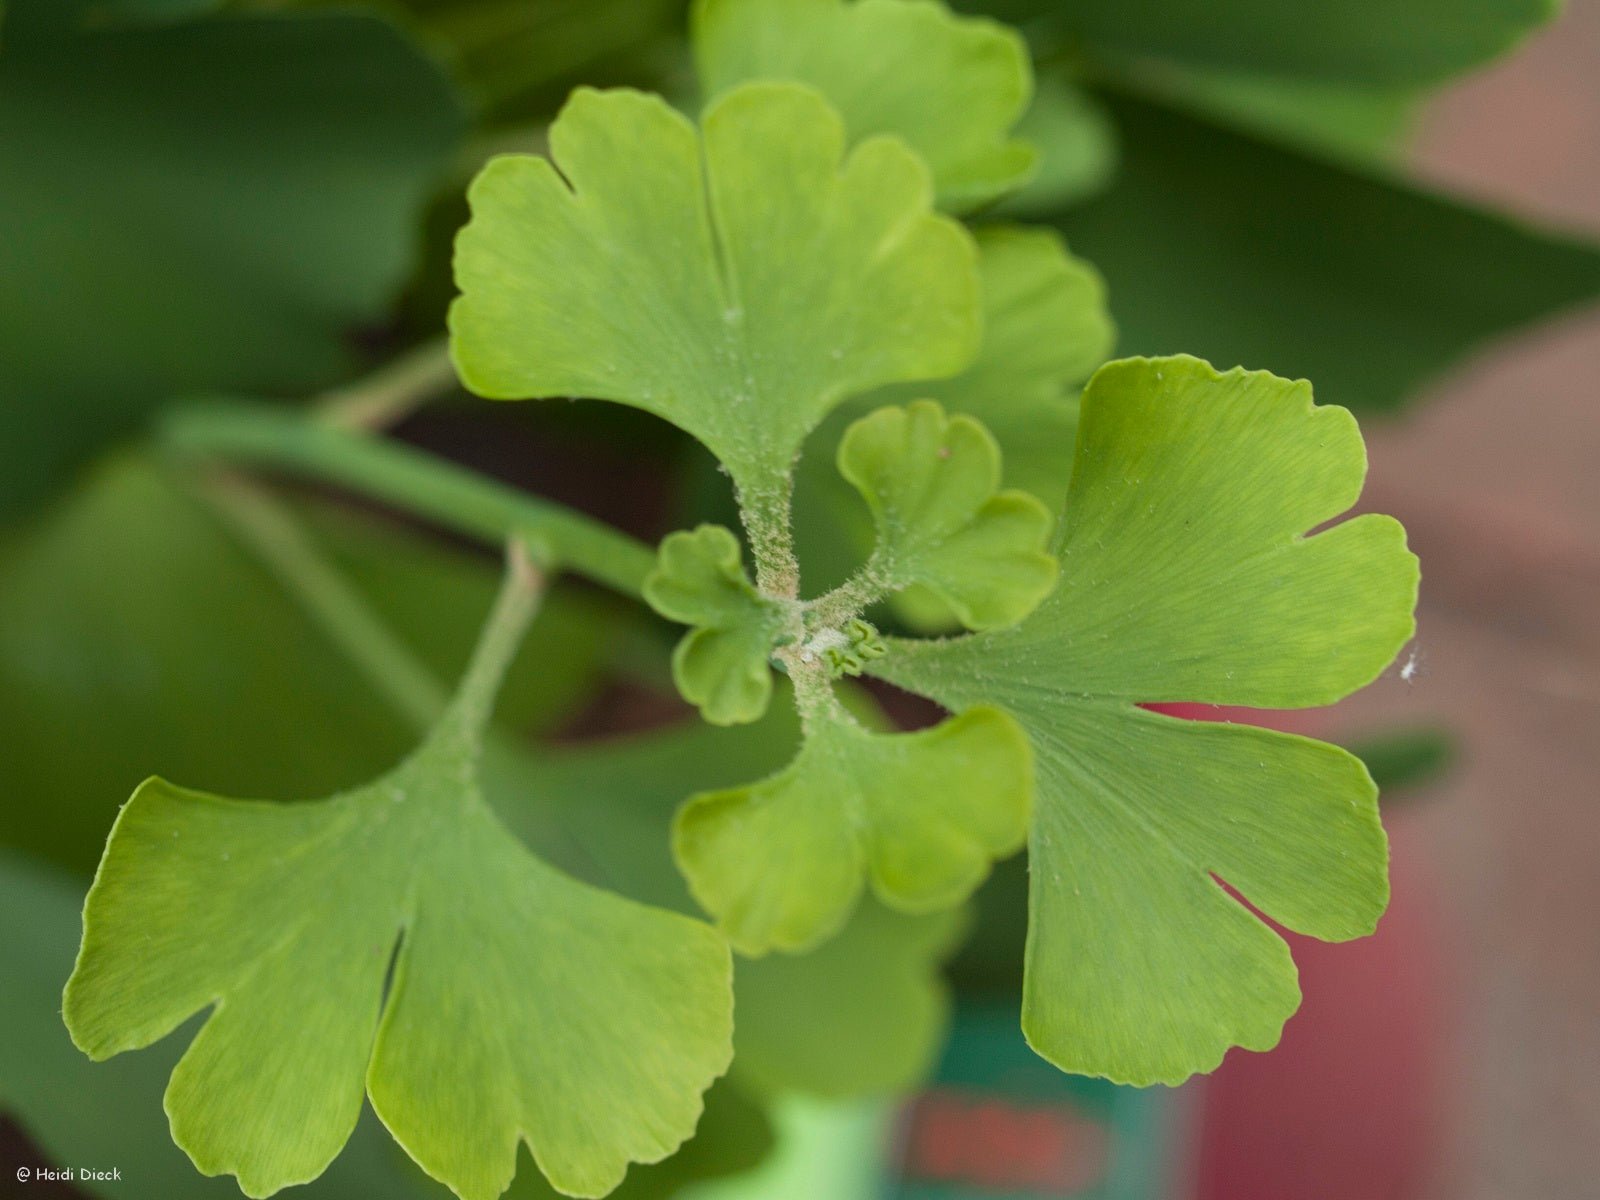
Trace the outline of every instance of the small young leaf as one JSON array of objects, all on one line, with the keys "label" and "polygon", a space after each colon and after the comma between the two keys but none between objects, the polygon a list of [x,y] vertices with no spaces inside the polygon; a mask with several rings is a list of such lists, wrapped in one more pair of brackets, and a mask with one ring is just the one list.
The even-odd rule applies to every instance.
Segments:
[{"label": "small young leaf", "polygon": [[977,234],[983,298],[983,341],[977,358],[960,376],[918,385],[892,385],[850,405],[858,417],[876,406],[925,398],[937,399],[951,411],[977,417],[994,436],[1003,453],[1005,484],[1036,494],[1054,514],[1064,504],[1077,420],[1077,395],[1085,381],[1111,354],[1117,333],[1108,309],[1105,284],[1095,266],[1073,255],[1054,229],[996,224]]},{"label": "small young leaf", "polygon": [[699,707],[705,720],[720,725],[749,723],[762,717],[770,700],[772,684],[769,656],[783,625],[783,610],[757,592],[744,569],[738,539],[724,527],[704,524],[693,530],[669,534],[660,547],[657,568],[644,583],[644,598],[663,617],[694,626],[677,645],[672,660],[673,679],[684,698]]},{"label": "small young leaf", "polygon": [[872,734],[835,706],[814,717],[797,758],[784,770],[759,783],[695,796],[681,810],[673,827],[673,851],[698,902],[716,917],[734,945],[747,954],[810,949],[838,931],[850,916],[867,878],[881,901],[906,913],[932,912],[957,905],[984,879],[992,860],[1017,850],[1025,835],[1031,785],[1031,758],[1026,737],[1011,718],[993,708],[973,708],[930,730],[901,734]]},{"label": "small young leaf", "polygon": [[570,1195],[601,1196],[616,1186],[630,1161],[655,1161],[671,1153],[695,1128],[703,1093],[731,1056],[731,965],[725,944],[705,925],[580,884],[537,859],[505,829],[478,794],[477,759],[494,690],[521,633],[516,583],[508,585],[454,704],[416,754],[373,784],[318,802],[283,804],[223,799],[152,780],[140,787],[118,818],[85,909],[83,946],[65,997],[65,1017],[75,1042],[95,1059],[149,1045],[207,1006],[213,1011],[173,1073],[166,1100],[175,1139],[206,1174],[234,1173],[247,1194],[260,1197],[319,1175],[348,1139],[366,1094],[390,1131],[420,1165],[466,1200],[492,1200],[509,1186],[524,1137],[551,1183]]},{"label": "small young leaf", "polygon": [[968,629],[989,629],[1016,623],[1049,594],[1056,580],[1057,561],[1046,551],[1052,518],[1039,499],[1018,490],[1000,491],[1001,451],[985,427],[968,416],[948,417],[936,402],[924,400],[902,408],[883,408],[855,422],[845,433],[838,450],[838,471],[861,492],[872,514],[878,539],[869,570],[879,574],[890,591],[918,584],[949,606]]},{"label": "small young leaf", "polygon": [[840,110],[854,139],[887,132],[905,139],[932,168],[941,207],[958,212],[975,208],[1025,183],[1036,167],[1033,147],[1008,135],[1027,107],[1031,92],[1031,71],[1025,43],[1014,31],[991,21],[955,16],[941,2],[882,0],[697,0],[692,16],[695,56],[705,94],[711,98],[738,84],[759,79],[787,80],[815,86]]},{"label": "small young leaf", "polygon": [[[1002,451],[1004,485],[1033,493],[1055,514],[1064,503],[1078,416],[1077,391],[1111,351],[1115,333],[1106,305],[1105,287],[1095,267],[1072,256],[1054,230],[992,225],[977,234],[983,310],[983,340],[978,356],[964,372],[947,380],[887,386],[842,405],[809,441],[796,473],[796,541],[809,583],[825,588],[842,581],[870,550],[873,530],[857,498],[834,469],[834,453],[848,422],[881,406],[934,398],[951,412],[977,417],[994,436]],[[946,609],[918,628],[954,628],[956,623]],[[894,604],[903,618],[915,592],[906,592]],[[924,593],[925,607],[938,603]]]},{"label": "small young leaf", "polygon": [[1177,1081],[1215,1066],[1229,1046],[1269,1048],[1298,1001],[1293,964],[1283,943],[1211,878],[1213,873],[1270,916],[1296,931],[1336,941],[1370,932],[1387,900],[1386,851],[1373,785],[1358,760],[1334,747],[1261,729],[1180,721],[1138,708],[1139,703],[1180,700],[1281,708],[1328,704],[1370,681],[1411,635],[1418,569],[1396,521],[1376,515],[1359,516],[1309,538],[1303,533],[1344,513],[1359,495],[1366,458],[1349,412],[1312,405],[1309,385],[1178,358],[1113,362],[1086,389],[1071,490],[1055,548],[1065,568],[1057,591],[1020,626],[953,640],[895,643],[873,672],[955,708],[990,702],[1015,715],[1031,736],[1038,763],[1038,798],[1031,833],[1031,917],[1023,1023],[1034,1049],[1064,1069],[1140,1084]]},{"label": "small young leaf", "polygon": [[845,398],[887,383],[952,375],[968,364],[979,341],[978,287],[972,241],[958,224],[933,213],[927,169],[895,138],[869,138],[846,156],[843,123],[819,94],[796,84],[752,84],[727,93],[706,110],[701,132],[657,97],[626,91],[577,91],[549,130],[554,163],[526,155],[496,158],[469,191],[474,216],[457,240],[456,271],[462,294],[451,309],[452,348],[461,377],[476,393],[495,398],[580,396],[618,401],[656,413],[696,436],[723,462],[747,503],[767,501],[781,491],[804,435]]}]

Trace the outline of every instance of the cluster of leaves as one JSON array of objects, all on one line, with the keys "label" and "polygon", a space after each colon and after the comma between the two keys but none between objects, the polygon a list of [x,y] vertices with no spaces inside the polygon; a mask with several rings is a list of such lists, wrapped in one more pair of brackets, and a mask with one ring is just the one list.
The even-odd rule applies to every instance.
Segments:
[{"label": "cluster of leaves", "polygon": [[[463,1197],[608,1193],[646,1197],[751,1164],[767,1147],[762,1105],[793,1090],[836,1096],[904,1089],[928,1066],[944,1009],[935,975],[992,863],[1028,845],[1031,884],[1023,1026],[1036,1050],[1065,1069],[1147,1084],[1210,1069],[1229,1046],[1269,1047],[1299,999],[1287,948],[1239,899],[1291,929],[1335,940],[1369,931],[1386,902],[1385,847],[1368,772],[1338,748],[1240,725],[1193,726],[1143,707],[1168,700],[1282,707],[1328,704],[1373,678],[1409,635],[1417,571],[1395,523],[1372,515],[1334,524],[1360,492],[1364,452],[1346,411],[1312,405],[1308,385],[1177,356],[1106,362],[1114,333],[1097,265],[1111,276],[1124,347],[1261,363],[1317,378],[1326,398],[1381,408],[1478,338],[1600,290],[1600,257],[1409,188],[1374,160],[1423,82],[1487,58],[1545,15],[1542,3],[1483,0],[1477,21],[1429,3],[1399,32],[1364,0],[1284,24],[1257,4],[978,4],[1020,24],[1040,58],[1088,65],[1035,80],[1021,35],[921,0],[697,0],[690,17],[697,118],[643,91],[579,89],[548,128],[549,157],[497,157],[473,181],[449,321],[458,374],[481,396],[603,398],[664,418],[706,447],[731,479],[741,536],[715,522],[668,536],[634,590],[682,632],[671,676],[705,721],[619,744],[552,750],[489,727],[548,730],[592,691],[627,615],[557,586],[517,655],[538,587],[515,571],[473,653],[474,629],[496,590],[480,562],[318,502],[295,510],[365,617],[329,618],[327,574],[263,569],[248,527],[183,467],[128,453],[99,462],[78,495],[0,534],[0,713],[16,736],[4,779],[35,811],[4,826],[4,936],[24,986],[5,991],[0,1103],[60,1153],[120,1135],[146,1160],[163,1077],[173,1137],[198,1167],[260,1195],[315,1178],[314,1195],[438,1194],[361,1114],[364,1097],[416,1165]],[[0,323],[18,334],[0,385],[1,510],[18,515],[157,403],[194,389],[296,394],[343,381],[357,365],[345,332],[390,310],[427,202],[465,125],[456,87],[388,21],[322,11],[216,14],[208,0],[10,0],[0,50],[0,219],[30,235],[6,241]],[[395,0],[465,87],[479,129],[513,140],[572,82],[656,82],[678,98],[675,4]],[[118,816],[91,894],[65,1010],[73,1041],[97,1058],[157,1042],[209,1009],[182,1058],[159,1051],[89,1069],[53,1019],[80,886],[32,864],[85,868],[116,796],[155,764],[210,790],[147,781]],[[952,714],[929,730],[894,732],[853,680],[867,674],[935,700]],[[146,1178],[172,1197],[214,1191],[174,1153]],[[380,710],[367,693],[397,671],[406,703]],[[60,1103],[65,1078],[112,1110]],[[376,644],[362,672],[327,651]],[[431,679],[462,672],[454,701],[430,693]],[[290,805],[211,795],[331,796]]]}]

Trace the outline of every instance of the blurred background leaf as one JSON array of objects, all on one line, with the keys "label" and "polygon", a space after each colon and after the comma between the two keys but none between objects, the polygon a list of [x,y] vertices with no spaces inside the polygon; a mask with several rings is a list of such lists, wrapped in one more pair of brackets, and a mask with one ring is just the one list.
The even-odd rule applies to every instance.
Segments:
[{"label": "blurred background leaf", "polygon": [[1065,40],[1089,54],[1154,56],[1199,66],[1254,70],[1273,74],[1382,83],[1433,82],[1482,63],[1504,52],[1558,12],[1557,0],[1347,0],[1308,5],[1268,0],[972,0],[962,5]]},{"label": "blurred background leaf", "polygon": [[[415,734],[326,639],[286,589],[177,477],[132,452],[109,459],[45,520],[0,542],[0,721],[8,750],[0,759],[0,788],[9,799],[0,816],[0,841],[83,871],[93,867],[114,813],[142,779],[155,772],[198,788],[283,799],[326,794],[387,768],[411,747]],[[492,600],[499,571],[490,557],[445,545],[372,516],[307,501],[301,509],[327,556],[442,680],[455,678]],[[511,725],[534,732],[547,729],[582,702],[599,680],[609,601],[593,592],[557,589],[512,671],[499,711]]]},{"label": "blurred background leaf", "polygon": [[98,447],[137,428],[148,408],[178,392],[222,387],[291,395],[347,377],[360,360],[353,336],[362,325],[381,321],[416,254],[421,209],[462,130],[460,108],[441,70],[388,23],[368,15],[222,16],[174,23],[70,25],[58,0],[12,0],[0,46],[0,228],[27,233],[0,238],[0,441],[8,455],[0,480],[0,520],[37,501]]},{"label": "blurred background leaf", "polygon": [[1454,766],[1459,753],[1455,738],[1446,730],[1424,727],[1396,730],[1373,735],[1352,744],[1349,750],[1363,760],[1381,792],[1381,799],[1386,805],[1393,793],[1404,792],[1435,783]]},{"label": "blurred background leaf", "polygon": [[1053,220],[1075,250],[1105,274],[1120,333],[1119,354],[1194,353],[1224,368],[1243,364],[1314,382],[1318,400],[1366,411],[1391,409],[1485,340],[1600,296],[1600,252],[1588,241],[1551,234],[1406,183],[1391,173],[1343,162],[1131,95],[1102,94],[1119,131],[1120,169],[1113,184],[1083,205],[1060,212]]}]

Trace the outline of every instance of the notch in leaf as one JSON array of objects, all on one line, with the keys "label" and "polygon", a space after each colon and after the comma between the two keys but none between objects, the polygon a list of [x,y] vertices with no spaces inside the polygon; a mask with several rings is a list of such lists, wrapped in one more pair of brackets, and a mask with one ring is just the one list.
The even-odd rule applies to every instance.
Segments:
[{"label": "notch in leaf", "polygon": [[1052,521],[1040,500],[1021,490],[1001,490],[1001,455],[995,440],[977,420],[966,416],[949,417],[937,402],[922,399],[905,407],[885,407],[855,422],[847,430],[838,449],[838,470],[863,496],[872,514],[878,542],[862,575],[885,594],[916,585],[928,591],[950,608],[965,627],[977,630],[1001,627],[1021,620],[1047,596],[1056,582],[1057,562],[1046,550]]},{"label": "notch in leaf", "polygon": [[580,884],[536,858],[506,830],[479,795],[476,767],[495,693],[536,604],[534,574],[525,565],[512,571],[456,697],[419,750],[380,780],[326,800],[288,804],[219,798],[152,779],[138,789],[118,818],[85,907],[83,943],[65,995],[65,1019],[77,1046],[96,1059],[152,1044],[204,1008],[212,1010],[172,1075],[165,1099],[174,1138],[204,1174],[234,1173],[246,1194],[259,1197],[318,1176],[348,1140],[366,1095],[397,1141],[425,1170],[467,1200],[492,1200],[510,1185],[521,1139],[556,1189],[595,1198],[617,1186],[629,1163],[663,1159],[693,1132],[707,1087],[731,1058],[731,961],[724,941],[706,925]]},{"label": "notch in leaf", "polygon": [[662,616],[694,627],[679,642],[672,657],[673,678],[682,696],[698,707],[706,721],[719,725],[743,724],[758,720],[766,710],[773,690],[769,658],[783,634],[785,613],[781,604],[759,594],[743,568],[740,544],[734,534],[722,526],[702,525],[691,531],[675,532],[664,539],[658,553],[658,565],[643,585],[644,599]]},{"label": "notch in leaf", "polygon": [[1036,751],[1038,789],[1030,835],[1030,911],[1022,1026],[1035,1050],[1064,1069],[1135,1084],[1173,1083],[1216,1066],[1229,1046],[1269,1049],[1300,998],[1287,946],[1216,880],[1224,880],[1264,913],[1297,932],[1337,941],[1370,933],[1387,902],[1386,845],[1372,782],[1358,759],[1333,746],[1253,727],[1182,722],[1139,707],[1164,700],[1285,708],[1327,705],[1371,681],[1411,636],[1419,570],[1397,521],[1369,514],[1305,535],[1346,512],[1359,496],[1366,465],[1360,433],[1347,410],[1313,405],[1309,384],[1179,358],[1122,360],[1100,369],[1085,391],[1071,487],[1055,546],[1063,577],[1048,600],[1018,626],[949,640],[894,643],[872,672],[954,708],[992,703],[1017,718]]}]

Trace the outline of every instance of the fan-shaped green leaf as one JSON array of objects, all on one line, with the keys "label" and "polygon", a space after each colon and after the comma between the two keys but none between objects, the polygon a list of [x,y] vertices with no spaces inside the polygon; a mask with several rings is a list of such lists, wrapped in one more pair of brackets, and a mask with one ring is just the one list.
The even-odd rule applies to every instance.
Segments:
[{"label": "fan-shaped green leaf", "polygon": [[494,690],[521,633],[529,595],[511,583],[454,703],[420,750],[376,783],[322,801],[282,804],[225,799],[150,780],[137,791],[117,821],[86,907],[83,947],[64,1001],[67,1023],[78,1045],[97,1059],[155,1042],[208,1005],[212,1013],[173,1073],[166,1098],[175,1137],[205,1173],[235,1173],[247,1194],[260,1196],[319,1175],[348,1139],[364,1095],[411,1157],[467,1200],[492,1200],[508,1187],[523,1138],[552,1184],[571,1195],[600,1196],[617,1186],[629,1162],[668,1156],[695,1128],[703,1092],[731,1057],[731,964],[723,941],[701,923],[593,889],[550,868],[513,838],[478,795],[476,764]]},{"label": "fan-shaped green leaf", "polygon": [[786,769],[757,784],[697,795],[686,804],[674,824],[673,850],[696,898],[717,919],[736,947],[748,954],[809,949],[838,931],[852,913],[867,879],[880,900],[907,913],[931,912],[957,905],[984,879],[992,860],[1018,849],[1025,835],[1032,768],[1026,739],[1011,718],[992,708],[974,708],[930,730],[900,735],[868,732],[835,705],[812,716],[799,754]]},{"label": "fan-shaped green leaf", "polygon": [[711,98],[738,84],[755,80],[788,80],[816,87],[841,111],[853,140],[884,132],[902,137],[926,160],[933,173],[941,206],[956,212],[975,208],[1021,185],[1034,172],[1036,154],[1031,146],[1010,136],[1031,96],[1031,70],[1026,45],[1014,31],[988,20],[955,16],[938,0],[698,0],[692,12],[695,55],[704,93]]},{"label": "fan-shaped green leaf", "polygon": [[1023,491],[1000,491],[1001,458],[993,437],[980,423],[966,416],[949,417],[935,401],[918,401],[906,407],[886,407],[858,420],[846,432],[838,450],[839,472],[860,491],[872,514],[878,541],[867,569],[888,592],[919,584],[951,608],[963,625],[974,630],[1015,624],[1043,600],[1055,584],[1057,564],[1045,548],[1051,528],[1051,516],[1039,500]]},{"label": "fan-shaped green leaf", "polygon": [[1360,435],[1347,411],[1313,406],[1308,385],[1236,370],[1221,375],[1194,358],[1114,362],[1099,372],[1086,390],[1071,491],[1055,547],[1064,569],[1055,593],[1015,628],[952,640],[895,644],[874,672],[956,708],[988,702],[1011,712],[1028,731],[1038,759],[1038,797],[1031,835],[1031,915],[1023,1027],[1037,1051],[1066,1069],[1137,1083],[1172,1082],[1215,1066],[1228,1046],[1269,1047],[1299,1000],[1287,947],[1212,878],[1213,873],[1270,916],[1298,931],[1336,940],[1369,932],[1387,901],[1385,844],[1370,780],[1357,760],[1337,748],[1255,728],[1185,723],[1137,708],[1141,702],[1185,700],[1282,708],[1327,704],[1370,681],[1410,636],[1418,572],[1399,525],[1385,516],[1359,516],[1308,538],[1304,533],[1344,513],[1359,495],[1365,464]]},{"label": "fan-shaped green leaf", "polygon": [[977,278],[971,241],[957,224],[932,213],[927,169],[901,142],[870,138],[845,157],[844,126],[820,95],[796,84],[752,84],[724,95],[705,112],[701,132],[658,98],[632,92],[579,90],[550,129],[553,162],[514,155],[493,160],[470,189],[473,218],[459,237],[455,269],[462,294],[451,310],[452,350],[463,378],[475,392],[497,398],[581,396],[614,400],[652,411],[694,434],[727,466],[748,508],[782,505],[789,468],[805,434],[846,397],[889,382],[953,374],[968,365],[979,339]]}]

